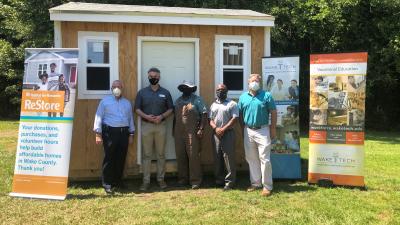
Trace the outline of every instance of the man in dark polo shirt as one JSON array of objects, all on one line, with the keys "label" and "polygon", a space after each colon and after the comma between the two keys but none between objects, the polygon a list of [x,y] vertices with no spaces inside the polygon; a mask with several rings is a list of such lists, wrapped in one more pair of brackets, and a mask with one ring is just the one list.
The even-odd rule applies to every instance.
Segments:
[{"label": "man in dark polo shirt", "polygon": [[164,180],[165,170],[165,156],[166,134],[166,124],[165,119],[173,112],[173,104],[170,92],[159,85],[160,75],[159,69],[155,68],[150,68],[148,72],[148,77],[150,85],[140,90],[137,94],[135,105],[135,111],[142,119],[141,133],[142,137],[143,163],[143,183],[139,190],[143,191],[147,191],[150,185],[151,165],[153,150],[156,149],[157,163],[157,180],[160,188],[164,189],[168,186]]}]

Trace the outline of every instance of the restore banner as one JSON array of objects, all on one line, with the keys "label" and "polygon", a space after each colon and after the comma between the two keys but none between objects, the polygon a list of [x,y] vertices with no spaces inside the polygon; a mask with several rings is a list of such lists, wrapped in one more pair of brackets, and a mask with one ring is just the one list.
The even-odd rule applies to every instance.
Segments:
[{"label": "restore banner", "polygon": [[69,164],[76,89],[78,53],[78,49],[25,49],[25,71],[23,82],[19,131],[16,158],[11,196],[36,198],[55,199],[61,200],[65,199],[67,191]]},{"label": "restore banner", "polygon": [[310,118],[309,141],[309,164],[308,183],[317,183],[321,181],[329,181],[336,185],[358,186],[365,187],[364,178],[364,139],[366,80],[367,64],[368,52],[361,52],[357,53],[317,54],[310,55]]}]

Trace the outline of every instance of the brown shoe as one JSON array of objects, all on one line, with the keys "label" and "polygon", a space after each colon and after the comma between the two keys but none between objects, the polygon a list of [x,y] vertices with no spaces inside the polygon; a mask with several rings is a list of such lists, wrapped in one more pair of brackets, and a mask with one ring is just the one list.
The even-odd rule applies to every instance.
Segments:
[{"label": "brown shoe", "polygon": [[247,188],[247,192],[251,192],[255,191],[259,189],[261,189],[261,187],[256,186],[252,185],[251,186]]},{"label": "brown shoe", "polygon": [[266,197],[270,196],[272,193],[270,190],[264,188],[261,193],[261,196]]},{"label": "brown shoe", "polygon": [[162,189],[166,189],[168,187],[165,181],[159,181],[158,183],[160,188]]},{"label": "brown shoe", "polygon": [[147,191],[149,188],[150,184],[148,183],[142,183],[142,185],[141,185],[139,190],[143,192]]}]

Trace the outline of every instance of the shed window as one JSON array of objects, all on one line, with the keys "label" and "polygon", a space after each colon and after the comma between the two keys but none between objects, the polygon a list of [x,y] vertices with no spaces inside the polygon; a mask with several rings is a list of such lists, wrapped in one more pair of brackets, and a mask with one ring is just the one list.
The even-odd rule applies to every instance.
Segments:
[{"label": "shed window", "polygon": [[247,90],[247,80],[249,72],[250,64],[250,40],[251,40],[249,36],[223,36],[217,35],[216,38],[216,85],[220,83],[224,83],[227,87],[229,91],[229,96],[234,98],[239,96],[244,90]]},{"label": "shed window", "polygon": [[119,79],[118,70],[118,34],[111,32],[79,32],[79,46],[80,52],[78,70],[79,75],[78,90],[78,97],[81,99],[96,99],[103,98],[105,95],[110,94],[110,87],[113,80]]}]

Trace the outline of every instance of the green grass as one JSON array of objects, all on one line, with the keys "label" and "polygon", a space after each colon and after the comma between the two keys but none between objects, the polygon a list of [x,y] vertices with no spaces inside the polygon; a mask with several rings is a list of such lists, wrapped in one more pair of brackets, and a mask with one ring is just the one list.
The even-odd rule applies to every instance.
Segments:
[{"label": "green grass", "polygon": [[[206,177],[205,188],[198,190],[171,189],[165,192],[156,191],[144,194],[137,191],[141,180],[128,180],[128,191],[109,197],[104,194],[98,182],[78,182],[70,184],[68,192],[70,196],[64,201],[32,200],[28,199],[12,198],[8,196],[11,187],[17,137],[18,122],[0,120],[0,224],[7,224],[188,224],[400,224],[400,133],[371,132],[367,133],[365,147],[366,158],[365,175],[367,190],[363,190],[347,188],[326,188],[308,185],[305,179],[297,182],[281,181],[276,181],[273,195],[268,198],[261,198],[258,193],[248,193],[243,190],[248,184],[248,175],[244,174],[240,176],[239,189],[227,193],[212,187],[212,177]],[[306,174],[308,153],[308,137],[302,137],[301,142],[302,146],[303,174]]]}]

